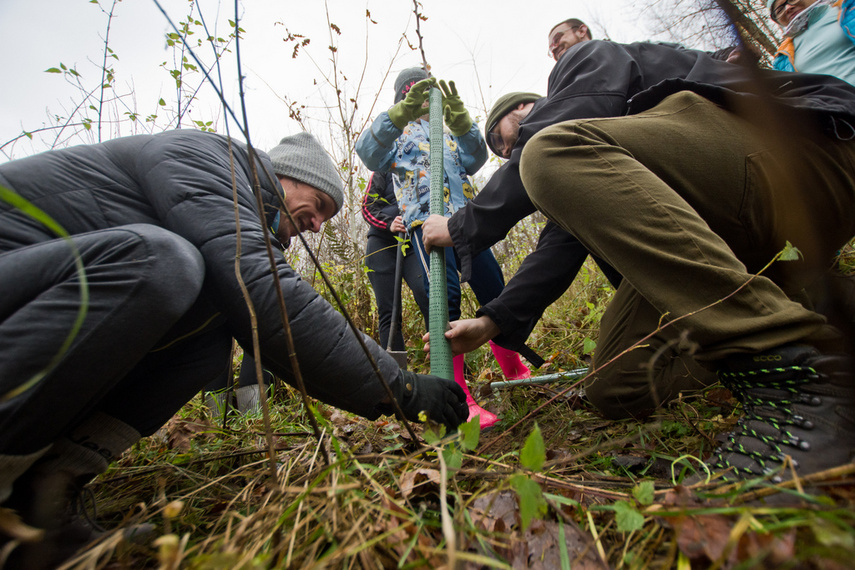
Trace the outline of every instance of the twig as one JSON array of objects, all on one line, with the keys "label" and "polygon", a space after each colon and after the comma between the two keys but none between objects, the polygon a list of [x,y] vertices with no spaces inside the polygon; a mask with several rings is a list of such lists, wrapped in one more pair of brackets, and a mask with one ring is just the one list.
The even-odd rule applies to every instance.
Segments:
[{"label": "twig", "polygon": [[119,0],[113,0],[110,10],[108,14],[108,19],[104,41],[104,53],[102,67],[102,74],[100,86],[100,91],[98,113],[98,142],[102,142],[102,118],[104,99],[104,92],[106,88],[106,77],[108,52],[110,51],[109,44],[109,39],[114,12],[116,5]]},{"label": "twig", "polygon": [[423,16],[420,11],[421,3],[417,0],[413,0],[414,8],[414,12],[416,19],[416,32],[418,39],[419,50],[422,56],[423,68],[430,77],[430,68],[427,61],[424,47],[424,43],[420,28],[420,22]]},{"label": "twig", "polygon": [[448,493],[447,484],[448,474],[447,467],[443,453],[440,452],[436,454],[440,465],[440,505],[442,532],[446,542],[446,549],[448,560],[448,569],[455,570],[456,566],[456,537],[454,529],[448,509]]}]

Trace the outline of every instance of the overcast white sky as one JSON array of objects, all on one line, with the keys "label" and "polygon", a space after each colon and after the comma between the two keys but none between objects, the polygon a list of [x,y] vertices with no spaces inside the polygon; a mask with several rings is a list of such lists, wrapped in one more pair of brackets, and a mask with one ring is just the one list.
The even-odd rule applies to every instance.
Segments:
[{"label": "overcast white sky", "polygon": [[[305,115],[316,118],[308,127],[323,140],[333,140],[325,106],[333,102],[333,90],[324,83],[324,76],[332,77],[326,9],[343,34],[336,37],[340,69],[348,79],[343,82],[345,94],[358,100],[362,119],[391,105],[391,85],[398,70],[420,64],[420,54],[398,46],[402,34],[417,43],[412,0],[254,0],[241,2],[241,26],[247,31],[240,47],[246,84],[250,132],[255,146],[265,149],[275,145],[279,138],[301,128],[289,118],[281,94],[310,106]],[[553,63],[547,56],[546,36],[553,23],[572,16],[586,20],[597,38],[608,36],[617,41],[634,41],[648,37],[632,0],[567,1],[560,3],[538,0],[422,0],[423,12],[429,19],[421,25],[428,60],[436,77],[455,80],[473,116],[480,116],[504,92],[521,90],[545,93],[547,78]],[[63,63],[81,73],[81,84],[88,89],[98,86],[107,18],[98,5],[85,0],[1,0],[0,5],[0,36],[5,41],[0,60],[4,81],[0,99],[0,161],[25,156],[50,147],[96,141],[95,127],[83,136],[70,136],[81,128],[46,131],[44,135],[5,144],[22,133],[51,125],[52,115],[69,116],[81,98],[81,90],[45,70]],[[173,52],[165,46],[164,34],[171,30],[153,0],[124,0],[116,4],[108,42],[115,54],[116,91],[125,95],[121,104],[107,104],[107,114],[121,117],[130,109],[144,116],[157,112],[163,120],[169,112],[157,106],[162,97],[168,109],[175,109],[175,87],[161,63],[172,62]],[[221,37],[228,33],[227,19],[234,19],[234,2],[199,0],[205,20]],[[222,133],[222,113],[210,88],[204,87],[192,118],[214,122]],[[238,101],[234,53],[223,60],[227,75],[225,91],[230,102]],[[313,40],[298,59],[291,59],[292,45],[283,41],[287,30]],[[102,128],[102,138],[133,134],[152,127],[144,123]],[[190,5],[187,0],[161,0],[174,22],[184,19]],[[199,51],[210,61],[210,48],[204,45]],[[101,9],[110,10],[112,0],[101,0]],[[382,90],[380,85],[389,68],[391,72]],[[379,92],[378,108],[369,108]],[[377,24],[366,22],[366,9]]]}]

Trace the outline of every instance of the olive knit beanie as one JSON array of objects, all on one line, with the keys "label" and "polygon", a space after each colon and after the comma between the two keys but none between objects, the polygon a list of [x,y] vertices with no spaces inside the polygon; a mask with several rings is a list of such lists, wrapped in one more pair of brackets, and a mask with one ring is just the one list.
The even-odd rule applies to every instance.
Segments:
[{"label": "olive knit beanie", "polygon": [[413,84],[424,79],[428,79],[428,75],[423,68],[417,67],[402,70],[395,81],[394,87],[395,89],[395,94],[394,103],[397,103],[403,100],[406,96]]},{"label": "olive knit beanie", "polygon": [[489,147],[495,154],[499,154],[490,142],[490,138],[489,134],[500,120],[519,105],[536,101],[542,97],[538,94],[527,92],[512,92],[499,97],[488,114],[486,119],[485,136]]},{"label": "olive knit beanie", "polygon": [[341,208],[343,203],[343,185],[338,173],[336,166],[329,155],[314,136],[306,132],[302,132],[297,134],[283,138],[278,145],[268,152],[274,168],[275,174],[291,178],[324,192],[332,198],[335,204],[335,213]]}]

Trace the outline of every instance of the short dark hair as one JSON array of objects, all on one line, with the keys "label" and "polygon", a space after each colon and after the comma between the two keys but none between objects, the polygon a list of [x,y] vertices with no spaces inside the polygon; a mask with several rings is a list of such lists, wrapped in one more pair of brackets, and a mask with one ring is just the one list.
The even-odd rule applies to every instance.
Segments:
[{"label": "short dark hair", "polygon": [[572,28],[577,28],[582,26],[586,26],[586,35],[587,39],[593,40],[590,29],[583,21],[575,18],[570,18],[556,24],[550,29],[549,34],[550,36],[553,30],[561,25],[566,24]]}]

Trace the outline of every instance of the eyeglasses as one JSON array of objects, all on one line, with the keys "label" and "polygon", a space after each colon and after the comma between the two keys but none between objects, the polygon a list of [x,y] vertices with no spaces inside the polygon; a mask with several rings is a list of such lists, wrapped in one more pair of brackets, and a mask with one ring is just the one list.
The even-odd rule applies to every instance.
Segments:
[{"label": "eyeglasses", "polygon": [[553,58],[552,48],[557,45],[566,33],[574,31],[580,28],[580,26],[572,26],[567,30],[559,32],[549,39],[550,41],[548,47],[548,57]]},{"label": "eyeglasses", "polygon": [[505,144],[503,139],[501,135],[498,131],[498,124],[495,128],[488,133],[488,139],[490,144],[499,156],[504,157],[505,155]]},{"label": "eyeglasses", "polygon": [[777,23],[779,18],[784,12],[787,6],[794,6],[798,4],[800,0],[786,0],[776,6],[773,6],[771,15],[773,20]]}]

